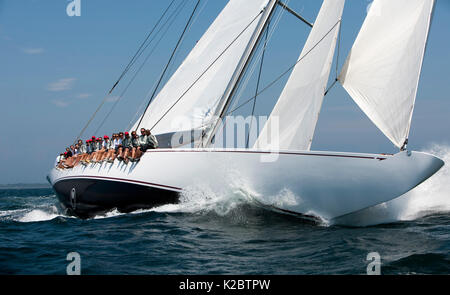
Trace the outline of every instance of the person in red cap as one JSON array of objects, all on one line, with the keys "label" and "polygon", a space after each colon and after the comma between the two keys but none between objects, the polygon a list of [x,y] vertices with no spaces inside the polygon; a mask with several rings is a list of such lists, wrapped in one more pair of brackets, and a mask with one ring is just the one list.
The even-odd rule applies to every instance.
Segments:
[{"label": "person in red cap", "polygon": [[94,155],[95,149],[95,147],[94,149],[96,143],[95,142],[92,138],[90,139],[89,140],[89,155],[87,159],[86,160],[87,163],[91,163]]},{"label": "person in red cap", "polygon": [[107,145],[107,141],[109,141],[109,137],[107,135],[103,135],[105,136],[102,138],[100,149],[98,153],[98,162],[103,162],[103,160],[107,150],[106,145]]},{"label": "person in red cap", "polygon": [[87,145],[88,155],[85,159],[84,162],[87,164],[91,163],[93,160],[94,155],[96,148],[95,149],[96,143],[96,137],[94,136],[92,136],[91,139],[90,139],[86,141]]},{"label": "person in red cap", "polygon": [[109,159],[111,149],[113,149],[113,144],[112,140],[110,140],[109,136],[105,135],[104,138],[101,154],[100,159],[101,163],[102,162],[108,159]]},{"label": "person in red cap", "polygon": [[82,161],[82,164],[85,165],[89,164],[90,163],[89,159],[92,152],[91,143],[91,139],[87,139],[86,142],[86,154]]},{"label": "person in red cap", "polygon": [[93,159],[93,162],[96,163],[101,162],[101,158],[103,154],[104,151],[103,140],[100,136],[99,138],[97,138],[95,147],[96,147],[95,155]]},{"label": "person in red cap", "polygon": [[89,159],[89,162],[96,163],[98,160],[98,153],[101,149],[102,145],[102,138],[93,138],[92,141],[91,145],[92,151],[91,155]]},{"label": "person in red cap", "polygon": [[73,167],[74,157],[72,150],[72,146],[67,148],[66,147],[65,158],[65,159],[62,164],[63,164],[64,168],[69,168]]}]

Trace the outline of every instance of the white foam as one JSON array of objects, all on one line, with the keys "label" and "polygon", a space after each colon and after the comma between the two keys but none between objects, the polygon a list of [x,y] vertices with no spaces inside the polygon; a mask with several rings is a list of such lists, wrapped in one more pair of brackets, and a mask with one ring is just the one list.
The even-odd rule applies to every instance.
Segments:
[{"label": "white foam", "polygon": [[184,189],[180,197],[180,202],[177,204],[172,204],[164,205],[150,210],[156,212],[181,213],[201,213],[214,212],[220,216],[224,216],[228,214],[237,207],[243,204],[254,203],[254,193],[237,170],[228,169],[228,173],[226,173],[226,177],[220,179],[216,179],[214,183],[197,182]]},{"label": "white foam", "polygon": [[34,222],[39,222],[52,220],[58,217],[67,217],[59,212],[56,206],[39,206],[34,208],[24,209],[10,210],[0,211],[0,216],[1,220],[21,222],[25,223]]},{"label": "white foam", "polygon": [[434,145],[430,148],[423,151],[437,156],[443,160],[446,164],[441,170],[426,181],[411,191],[392,201],[372,207],[336,220],[335,223],[345,225],[362,226],[366,226],[399,221],[408,221],[423,217],[427,215],[450,212],[450,146],[442,145]]},{"label": "white foam", "polygon": [[0,211],[0,217],[4,219],[11,219],[12,216],[15,216],[22,213],[23,213],[28,211],[25,209],[20,209],[16,210],[12,210]]},{"label": "white foam", "polygon": [[21,222],[27,223],[32,222],[39,222],[52,220],[62,215],[59,214],[51,213],[39,209],[35,209],[25,214],[21,217],[17,218],[16,221]]},{"label": "white foam", "polygon": [[402,220],[411,220],[432,213],[437,213],[450,212],[450,146],[444,146],[434,145],[432,148],[426,151],[441,158],[447,164],[435,175],[412,191],[405,195],[406,197],[402,203],[406,203],[400,212],[399,217]]},{"label": "white foam", "polygon": [[172,204],[164,205],[153,209],[150,211],[158,212],[181,213],[197,213],[214,212],[220,216],[224,216],[239,205],[251,202],[251,198],[247,191],[241,188],[235,187],[231,185],[221,191],[215,191],[210,186],[203,184],[198,184],[190,186],[183,191],[180,197],[180,202],[177,204]]}]

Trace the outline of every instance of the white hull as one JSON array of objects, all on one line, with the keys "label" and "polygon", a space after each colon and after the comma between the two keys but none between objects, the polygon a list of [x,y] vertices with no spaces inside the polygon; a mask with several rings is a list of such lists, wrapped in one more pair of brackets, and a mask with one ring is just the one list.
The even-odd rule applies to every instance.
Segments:
[{"label": "white hull", "polygon": [[[75,202],[82,200],[86,203],[102,202],[108,195],[104,190],[102,195],[83,199],[83,192],[94,186],[94,181],[103,180],[102,189],[108,191],[108,184],[127,184],[154,189],[155,195],[160,192],[179,193],[196,185],[214,190],[222,190],[232,182],[243,184],[255,200],[263,204],[291,212],[308,215],[315,214],[327,219],[331,219],[364,209],[396,198],[412,189],[433,175],[444,165],[443,161],[431,155],[418,152],[403,152],[393,155],[384,155],[326,152],[294,152],[290,151],[271,153],[253,150],[225,149],[221,150],[213,149],[158,149],[146,153],[138,164],[130,163],[126,165],[117,161],[112,164],[107,163],[84,166],[80,165],[72,169],[61,170],[53,169],[49,176],[49,180],[62,200],[69,198],[68,194],[77,195]],[[111,196],[116,193],[111,185]],[[82,185],[82,181],[92,181]],[[155,198],[149,193],[148,198]]]}]

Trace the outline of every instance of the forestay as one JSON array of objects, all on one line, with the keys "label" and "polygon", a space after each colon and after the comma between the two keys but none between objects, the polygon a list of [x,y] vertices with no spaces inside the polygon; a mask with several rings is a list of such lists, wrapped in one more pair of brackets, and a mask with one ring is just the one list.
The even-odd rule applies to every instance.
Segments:
[{"label": "forestay", "polygon": [[[181,65],[155,98],[145,114],[139,127],[152,128],[152,134],[161,134],[185,130],[200,128],[209,124],[217,106],[252,36],[261,17],[264,8],[269,0],[231,0],[222,11]],[[136,122],[133,129],[138,127]]]},{"label": "forestay", "polygon": [[325,0],[317,17],[311,32],[287,83],[267,122],[254,145],[255,148],[268,149],[305,150],[310,149],[329,77],[339,31],[345,0]]},{"label": "forestay", "polygon": [[373,3],[339,77],[340,82],[359,106],[384,134],[398,147],[402,147],[408,138],[421,69],[435,0],[375,0]]}]

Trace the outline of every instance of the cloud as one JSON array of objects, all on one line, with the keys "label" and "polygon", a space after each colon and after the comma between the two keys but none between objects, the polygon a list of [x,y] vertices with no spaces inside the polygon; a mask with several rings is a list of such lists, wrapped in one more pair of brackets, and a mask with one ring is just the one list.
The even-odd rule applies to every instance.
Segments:
[{"label": "cloud", "polygon": [[73,83],[77,80],[74,78],[63,78],[65,79],[60,79],[57,81],[48,85],[47,90],[55,92],[68,90],[72,89],[73,85]]},{"label": "cloud", "polygon": [[81,99],[85,99],[90,97],[93,95],[89,93],[81,93],[83,94],[79,94],[75,97]]},{"label": "cloud", "polygon": [[61,100],[53,100],[52,103],[58,107],[59,107],[63,108],[68,106],[69,104],[68,102]]},{"label": "cloud", "polygon": [[21,49],[25,54],[34,55],[40,54],[44,53],[44,49],[42,48],[23,48]]},{"label": "cloud", "polygon": [[106,101],[107,102],[114,102],[118,101],[120,97],[118,96],[111,96],[107,98]]}]

